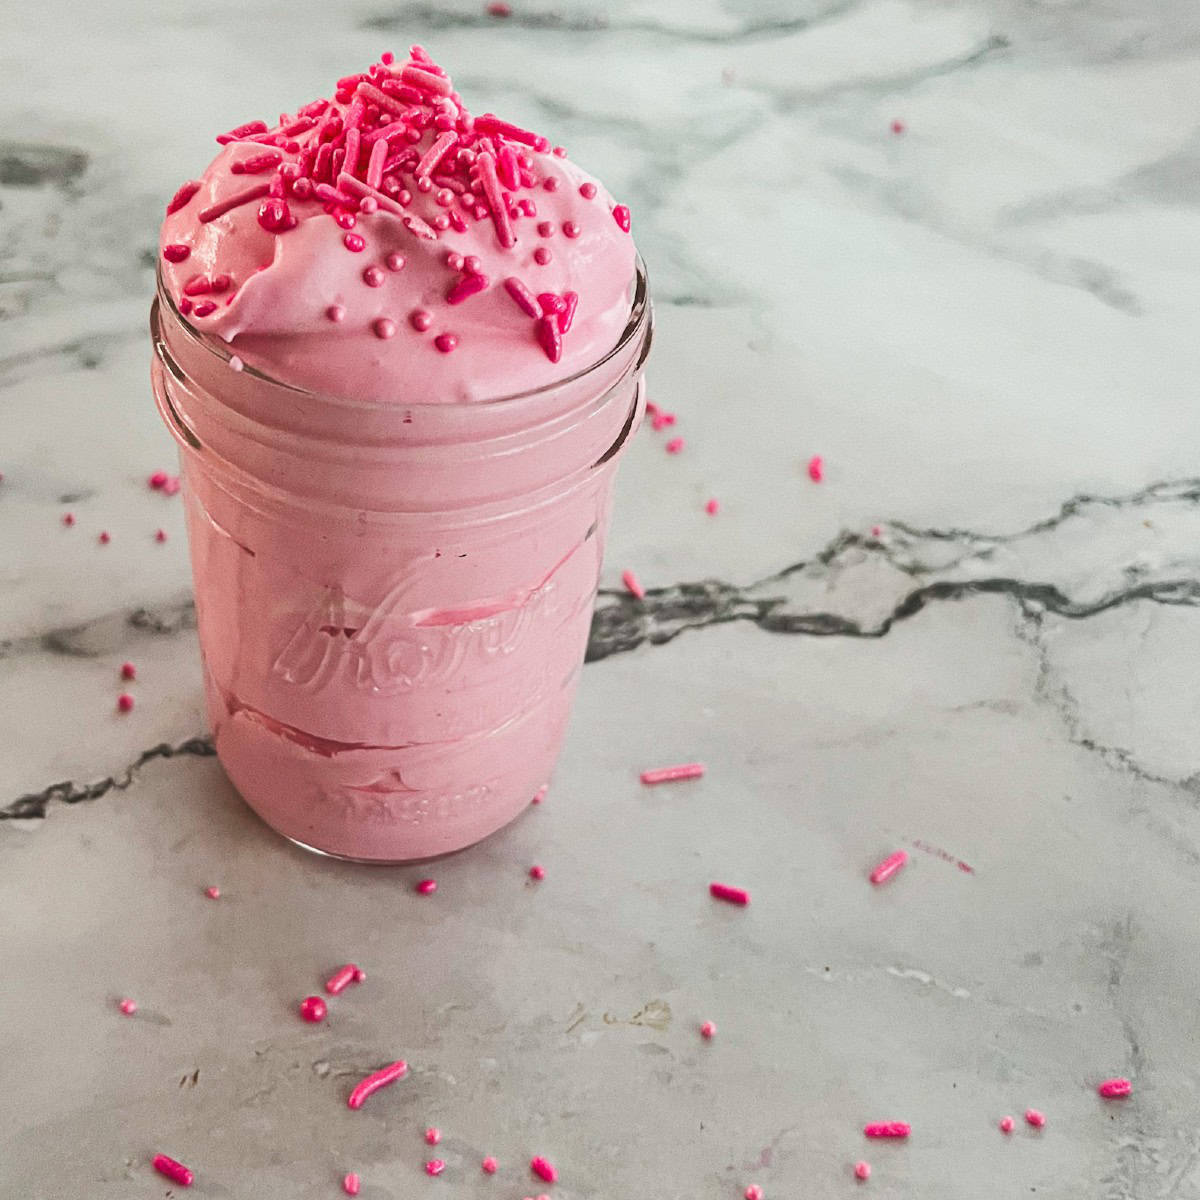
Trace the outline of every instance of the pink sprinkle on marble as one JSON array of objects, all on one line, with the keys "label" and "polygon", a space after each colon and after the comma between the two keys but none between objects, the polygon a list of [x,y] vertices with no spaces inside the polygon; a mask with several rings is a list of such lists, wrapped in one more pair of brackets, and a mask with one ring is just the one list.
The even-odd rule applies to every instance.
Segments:
[{"label": "pink sprinkle on marble", "polygon": [[624,205],[616,205],[612,211],[614,219],[623,232],[629,232],[631,225],[631,216],[629,208]]},{"label": "pink sprinkle on marble", "polygon": [[128,1016],[134,1015],[137,1011],[138,1007],[135,1001],[129,998],[123,998],[120,1002],[118,1007],[121,1013]]},{"label": "pink sprinkle on marble", "polygon": [[178,243],[164,245],[163,252],[163,258],[167,261],[173,263],[179,263],[184,261],[190,256],[190,248],[186,245]]},{"label": "pink sprinkle on marble", "polygon": [[684,439],[680,437],[676,437],[667,442],[665,446],[667,453],[674,454],[681,452],[684,447]]},{"label": "pink sprinkle on marble", "polygon": [[901,120],[897,119],[892,121],[890,128],[893,134],[902,134],[905,130],[905,125]]},{"label": "pink sprinkle on marble", "polygon": [[62,522],[66,526],[73,526],[75,523],[75,517],[73,513],[68,512],[63,515]]},{"label": "pink sprinkle on marble", "polygon": [[120,712],[125,713],[132,711],[134,704],[134,700],[133,696],[127,693],[123,693],[118,696],[117,703],[117,707]]},{"label": "pink sprinkle on marble", "polygon": [[1024,1117],[1026,1121],[1031,1127],[1042,1129],[1046,1123],[1046,1117],[1041,1111],[1030,1108],[1025,1111]]},{"label": "pink sprinkle on marble", "polygon": [[870,1164],[864,1161],[858,1161],[854,1167],[854,1174],[856,1178],[861,1181],[865,1181],[869,1179],[871,1174],[871,1168]]},{"label": "pink sprinkle on marble", "polygon": [[156,542],[162,543],[167,540],[167,536],[166,531],[160,528],[161,529],[156,530],[155,537]]},{"label": "pink sprinkle on marble", "polygon": [[102,531],[99,535],[98,540],[102,545],[106,545],[110,543],[111,539],[111,535],[106,531]]},{"label": "pink sprinkle on marble", "polygon": [[540,265],[546,265],[551,262],[553,257],[552,253],[547,247],[539,246],[533,251],[533,257],[536,263]]},{"label": "pink sprinkle on marble", "polygon": [[168,481],[169,477],[167,471],[159,470],[149,476],[147,481],[148,485],[151,489],[158,490],[162,489]]},{"label": "pink sprinkle on marble", "polygon": [[352,252],[357,253],[361,252],[365,249],[366,243],[364,238],[358,234],[349,232],[343,237],[343,242],[346,248]]},{"label": "pink sprinkle on marble", "polygon": [[424,1139],[427,1144],[431,1145],[436,1145],[441,1141],[442,1135],[440,1130],[435,1127],[428,1127],[424,1133]]},{"label": "pink sprinkle on marble", "polygon": [[1013,1131],[1015,1124],[1013,1117],[1006,1115],[1000,1121],[998,1126],[1001,1132],[1005,1134],[1009,1134]]},{"label": "pink sprinkle on marble", "polygon": [[1104,1098],[1118,1098],[1130,1096],[1132,1089],[1131,1081],[1125,1078],[1114,1078],[1102,1082],[1097,1089],[1099,1095]]},{"label": "pink sprinkle on marble", "polygon": [[180,491],[181,483],[178,476],[169,476],[162,489],[164,495],[171,496],[175,495]]},{"label": "pink sprinkle on marble", "polygon": [[327,1013],[327,1005],[321,997],[314,995],[310,995],[303,1000],[299,1007],[300,1014],[305,1021],[312,1023],[318,1023],[326,1019]]},{"label": "pink sprinkle on marble", "polygon": [[639,600],[643,599],[645,595],[645,591],[636,574],[631,570],[625,570],[622,574],[622,580],[628,592]]},{"label": "pink sprinkle on marble", "polygon": [[811,481],[815,483],[820,483],[823,479],[824,467],[823,458],[819,455],[815,455],[809,461],[807,465],[807,473]]},{"label": "pink sprinkle on marble", "polygon": [[421,881],[416,885],[415,890],[422,895],[430,895],[437,891],[437,882],[432,879],[426,879]]},{"label": "pink sprinkle on marble", "polygon": [[446,1165],[444,1161],[439,1159],[431,1159],[426,1162],[424,1167],[426,1174],[432,1177],[436,1177],[443,1173]]},{"label": "pink sprinkle on marble", "polygon": [[492,0],[486,5],[486,10],[489,15],[500,18],[506,18],[511,16],[512,10],[511,6],[503,0]]},{"label": "pink sprinkle on marble", "polygon": [[360,1178],[357,1173],[351,1172],[344,1176],[342,1183],[342,1187],[345,1194],[351,1196],[358,1196],[360,1188]]},{"label": "pink sprinkle on marble", "polygon": [[387,257],[385,261],[388,269],[393,272],[398,272],[404,268],[406,261],[403,255],[396,252],[391,252]]},{"label": "pink sprinkle on marble", "polygon": [[221,896],[220,888],[216,886],[210,886],[205,889],[205,896],[212,900],[218,900]]},{"label": "pink sprinkle on marble", "polygon": [[496,1158],[492,1156],[487,1156],[482,1161],[481,1168],[485,1173],[490,1175],[495,1173],[498,1169],[498,1162]]},{"label": "pink sprinkle on marble", "polygon": [[397,1060],[386,1067],[372,1073],[359,1082],[348,1096],[347,1105],[352,1110],[359,1110],[365,1101],[377,1091],[404,1077],[407,1072],[407,1064],[402,1060]]},{"label": "pink sprinkle on marble", "polygon": [[703,1023],[700,1027],[700,1034],[706,1040],[711,1040],[716,1036],[717,1030],[716,1024],[710,1020]]},{"label": "pink sprinkle on marble", "polygon": [[163,1154],[156,1154],[152,1161],[153,1168],[160,1174],[170,1179],[181,1187],[190,1187],[194,1180],[194,1174],[189,1168]]},{"label": "pink sprinkle on marble", "polygon": [[531,801],[532,804],[539,805],[543,802],[548,790],[549,785],[545,784],[535,793]]},{"label": "pink sprinkle on marble", "polygon": [[379,317],[372,324],[372,329],[376,337],[385,340],[389,339],[395,335],[397,327],[395,322],[391,319],[386,317]]},{"label": "pink sprinkle on marble", "polygon": [[710,884],[710,895],[714,898],[740,906],[747,906],[750,902],[750,896],[747,890],[715,882]]},{"label": "pink sprinkle on marble", "polygon": [[345,307],[339,304],[332,304],[326,308],[325,313],[326,318],[332,322],[339,323],[344,320],[346,313]]},{"label": "pink sprinkle on marble", "polygon": [[536,1156],[530,1160],[530,1169],[536,1176],[548,1183],[555,1183],[558,1178],[557,1170],[547,1159],[541,1156]]},{"label": "pink sprinkle on marble", "polygon": [[445,332],[437,335],[434,339],[434,344],[438,351],[444,354],[452,352],[458,345],[458,336],[451,332]]},{"label": "pink sprinkle on marble", "polygon": [[338,995],[352,982],[358,982],[359,968],[353,963],[342,966],[325,983],[325,991],[331,995]]},{"label": "pink sprinkle on marble", "polygon": [[871,533],[873,537],[878,538],[882,535],[882,527],[878,525],[874,525],[871,529]]},{"label": "pink sprinkle on marble", "polygon": [[708,515],[713,516],[717,515],[719,511],[719,502],[715,499],[709,499],[705,505],[705,510]]},{"label": "pink sprinkle on marble", "polygon": [[126,662],[121,665],[120,672],[121,678],[127,680],[134,680],[136,677],[136,666],[131,662]]},{"label": "pink sprinkle on marble", "polygon": [[369,286],[375,288],[382,286],[385,280],[385,275],[383,271],[380,267],[372,265],[364,269],[362,276],[364,282]]},{"label": "pink sprinkle on marble", "polygon": [[645,770],[640,775],[641,783],[648,785],[656,785],[660,783],[694,779],[702,777],[705,773],[706,768],[701,762],[689,763]]},{"label": "pink sprinkle on marble", "polygon": [[418,309],[409,314],[409,322],[414,329],[419,332],[425,332],[430,328],[433,322],[433,317],[431,313],[426,310]]},{"label": "pink sprinkle on marble", "polygon": [[909,857],[907,851],[901,849],[888,856],[873,869],[869,877],[871,884],[881,884],[889,879],[899,871],[908,861]]},{"label": "pink sprinkle on marble", "polygon": [[538,319],[535,327],[537,340],[549,360],[554,363],[560,361],[562,354],[562,336],[557,321],[553,315],[547,315]]},{"label": "pink sprinkle on marble", "polygon": [[867,1124],[862,1131],[866,1137],[874,1139],[900,1139],[907,1138],[911,1132],[911,1126],[904,1122],[884,1122]]},{"label": "pink sprinkle on marble", "polygon": [[746,1187],[744,1194],[745,1200],[763,1200],[764,1193],[762,1187],[755,1184],[751,1184]]},{"label": "pink sprinkle on marble", "polygon": [[529,871],[529,876],[533,879],[539,881],[544,879],[546,874],[544,866],[539,865],[533,865]]}]

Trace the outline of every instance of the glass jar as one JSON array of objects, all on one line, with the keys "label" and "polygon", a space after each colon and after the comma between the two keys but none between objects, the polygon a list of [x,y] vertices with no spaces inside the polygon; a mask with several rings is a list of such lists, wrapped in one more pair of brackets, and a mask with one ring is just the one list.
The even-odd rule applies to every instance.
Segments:
[{"label": "glass jar", "polygon": [[153,387],[159,411],[178,444],[208,712],[218,758],[245,800],[272,828],[306,848],[349,859],[393,863],[437,856],[472,844],[512,820],[549,778],[560,749],[586,647],[618,461],[644,410],[643,367],[651,341],[652,313],[640,260],[629,319],[617,346],[593,366],[549,387],[484,402],[408,405],[319,396],[239,366],[224,343],[198,333],[160,285],[151,313]]}]

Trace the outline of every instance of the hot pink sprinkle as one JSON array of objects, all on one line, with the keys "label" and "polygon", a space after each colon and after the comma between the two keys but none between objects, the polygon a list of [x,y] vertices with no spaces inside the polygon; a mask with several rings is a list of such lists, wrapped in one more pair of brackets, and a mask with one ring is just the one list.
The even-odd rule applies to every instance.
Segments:
[{"label": "hot pink sprinkle", "polygon": [[441,1141],[442,1135],[440,1130],[435,1127],[428,1127],[424,1133],[424,1138],[427,1144],[431,1145],[436,1145]]},{"label": "hot pink sprinkle", "polygon": [[563,298],[552,292],[544,292],[537,295],[538,301],[544,313],[557,315],[565,310],[566,303]]},{"label": "hot pink sprinkle", "polygon": [[532,879],[540,881],[544,879],[546,874],[544,866],[539,865],[534,865],[529,869],[529,874]]},{"label": "hot pink sprinkle", "polygon": [[344,235],[343,242],[346,248],[352,252],[358,253],[364,251],[366,243],[364,238],[358,234],[349,232]]},{"label": "hot pink sprinkle", "polygon": [[857,1179],[864,1181],[870,1178],[871,1172],[871,1165],[864,1161],[858,1161],[854,1167],[854,1174]]},{"label": "hot pink sprinkle", "polygon": [[233,162],[230,168],[231,174],[259,174],[278,166],[282,160],[282,155],[277,151],[269,151],[245,159]]},{"label": "hot pink sprinkle", "polygon": [[1114,1078],[1102,1082],[1097,1088],[1099,1095],[1105,1098],[1117,1098],[1129,1096],[1132,1090],[1131,1081],[1125,1078]]},{"label": "hot pink sprinkle", "polygon": [[415,890],[422,895],[429,895],[436,892],[438,886],[436,881],[432,879],[427,879],[419,882],[416,886]]},{"label": "hot pink sprinkle", "polygon": [[257,134],[267,133],[268,129],[267,125],[262,120],[255,120],[240,125],[226,133],[218,135],[216,139],[218,143],[223,145],[229,142],[251,137]]},{"label": "hot pink sprinkle", "polygon": [[707,501],[705,508],[706,513],[711,516],[715,516],[719,511],[719,503],[715,498]]},{"label": "hot pink sprinkle", "polygon": [[702,777],[705,773],[705,766],[698,762],[645,770],[639,775],[642,783],[648,785],[655,785],[661,783],[692,779]]},{"label": "hot pink sprinkle", "polygon": [[537,226],[537,231],[540,237],[549,237],[553,236],[554,230],[554,226],[552,222],[548,221],[540,221]]},{"label": "hot pink sprinkle", "polygon": [[156,542],[162,543],[168,539],[165,530],[161,529],[156,530],[155,537]]},{"label": "hot pink sprinkle", "polygon": [[187,181],[179,188],[167,206],[166,213],[171,215],[186,205],[200,189],[202,185],[199,181]]},{"label": "hot pink sprinkle", "polygon": [[219,887],[215,886],[210,886],[205,889],[205,894],[209,899],[216,900],[221,897],[221,892]]},{"label": "hot pink sprinkle", "polygon": [[498,1169],[498,1162],[495,1157],[489,1156],[483,1159],[481,1165],[482,1170],[489,1175],[495,1173]]},{"label": "hot pink sprinkle", "polygon": [[433,322],[432,314],[425,310],[418,309],[410,313],[409,320],[413,328],[419,332],[425,332],[430,328]]},{"label": "hot pink sprinkle", "polygon": [[199,318],[202,318],[212,314],[218,308],[215,302],[206,300],[196,305],[193,311],[193,315]]},{"label": "hot pink sprinkle", "polygon": [[863,1130],[865,1137],[876,1139],[900,1139],[907,1138],[911,1132],[911,1126],[904,1122],[884,1122],[867,1124]]},{"label": "hot pink sprinkle", "polygon": [[536,263],[540,265],[546,265],[551,262],[553,257],[552,253],[547,247],[539,246],[534,250],[533,257]]},{"label": "hot pink sprinkle", "polygon": [[747,906],[750,902],[750,896],[746,890],[715,882],[710,884],[710,896],[740,906]]},{"label": "hot pink sprinkle", "polygon": [[535,324],[536,336],[539,344],[550,361],[556,363],[562,358],[562,336],[556,319],[553,315],[540,317]]},{"label": "hot pink sprinkle", "polygon": [[1002,1133],[1008,1134],[1012,1132],[1015,1126],[1014,1118],[1006,1115],[999,1121],[999,1128]]},{"label": "hot pink sprinkle", "polygon": [[434,344],[440,353],[450,353],[458,346],[458,336],[448,331],[437,335],[434,340]]},{"label": "hot pink sprinkle", "polygon": [[313,1023],[318,1023],[326,1019],[327,1013],[327,1005],[320,996],[312,995],[305,998],[301,1003],[299,1007],[300,1014],[304,1020]]},{"label": "hot pink sprinkle", "polygon": [[441,134],[432,144],[417,164],[415,171],[417,177],[429,176],[449,151],[457,145],[459,140],[458,134],[448,131]]},{"label": "hot pink sprinkle", "polygon": [[563,308],[556,314],[561,334],[565,334],[569,332],[572,326],[579,300],[578,294],[573,291],[568,291],[563,294]]},{"label": "hot pink sprinkle", "polygon": [[200,212],[198,218],[201,223],[207,223],[242,205],[269,195],[270,185],[264,182],[252,186],[204,209]]},{"label": "hot pink sprinkle", "polygon": [[150,475],[147,481],[150,488],[157,490],[162,489],[167,482],[169,477],[167,472],[160,470]]},{"label": "hot pink sprinkle", "polygon": [[640,600],[644,598],[645,592],[643,587],[635,573],[631,570],[625,570],[622,574],[622,580],[627,590],[636,598]]},{"label": "hot pink sprinkle", "polygon": [[134,700],[133,696],[127,693],[121,693],[117,699],[117,709],[122,713],[127,713],[133,710],[134,704]]},{"label": "hot pink sprinkle", "polygon": [[344,1176],[342,1183],[344,1193],[351,1196],[358,1196],[360,1188],[360,1178],[357,1173],[351,1172]]},{"label": "hot pink sprinkle", "polygon": [[908,853],[902,849],[893,853],[877,865],[870,874],[870,882],[878,885],[889,879],[901,869],[908,861]]},{"label": "hot pink sprinkle", "polygon": [[475,118],[474,129],[476,133],[482,135],[499,134],[509,140],[530,146],[538,152],[544,152],[549,146],[548,139],[498,118],[494,114],[488,113]]},{"label": "hot pink sprinkle", "polygon": [[186,245],[178,243],[165,245],[162,251],[164,259],[172,263],[179,263],[184,261],[190,256],[190,248]]},{"label": "hot pink sprinkle", "polygon": [[395,323],[392,319],[385,317],[379,317],[372,324],[372,329],[376,337],[385,340],[389,339],[394,336],[397,327]]},{"label": "hot pink sprinkle", "polygon": [[65,526],[73,526],[75,523],[75,518],[73,513],[68,512],[63,515],[62,521]]},{"label": "hot pink sprinkle", "polygon": [[543,317],[543,310],[534,293],[518,277],[509,277],[504,280],[504,286],[509,295],[523,312],[531,318],[537,319]]},{"label": "hot pink sprinkle", "polygon": [[1046,1118],[1044,1114],[1038,1110],[1030,1108],[1025,1111],[1024,1117],[1026,1121],[1031,1127],[1038,1128],[1043,1128],[1046,1122]]},{"label": "hot pink sprinkle", "polygon": [[290,229],[295,226],[296,220],[292,215],[286,200],[279,197],[272,197],[263,201],[259,208],[257,218],[259,224],[263,229],[273,233],[280,233]]},{"label": "hot pink sprinkle", "polygon": [[744,1194],[745,1200],[763,1200],[764,1193],[762,1187],[755,1184],[751,1184],[746,1187]]},{"label": "hot pink sprinkle", "polygon": [[446,296],[447,304],[456,305],[485,290],[489,286],[490,282],[487,276],[480,274],[465,274],[451,288]]},{"label": "hot pink sprinkle", "polygon": [[564,235],[568,238],[573,239],[579,236],[581,229],[577,222],[569,220],[564,222],[562,227]]},{"label": "hot pink sprinkle", "polygon": [[358,981],[359,969],[355,964],[346,964],[337,970],[324,984],[327,994],[336,995],[343,991],[350,983]]},{"label": "hot pink sprinkle", "polygon": [[426,1173],[430,1176],[435,1177],[440,1175],[445,1169],[446,1164],[443,1160],[437,1159],[431,1159],[426,1162],[424,1168]]},{"label": "hot pink sprinkle", "polygon": [[182,1164],[162,1154],[156,1154],[152,1161],[152,1165],[157,1172],[170,1179],[181,1187],[190,1187],[194,1180],[193,1172]]},{"label": "hot pink sprinkle", "polygon": [[629,208],[624,205],[616,205],[612,211],[614,219],[623,232],[629,232],[631,225],[631,216]]},{"label": "hot pink sprinkle", "polygon": [[122,679],[129,680],[134,680],[136,677],[136,668],[134,664],[130,662],[124,662],[120,669],[120,675]]},{"label": "hot pink sprinkle", "polygon": [[550,176],[543,181],[543,189],[548,192],[554,192],[558,190],[559,186],[559,181],[556,177]]},{"label": "hot pink sprinkle", "polygon": [[121,1013],[128,1016],[134,1015],[137,1011],[138,1006],[132,999],[126,998],[121,1000],[118,1007]]},{"label": "hot pink sprinkle", "polygon": [[536,1156],[530,1160],[530,1169],[536,1176],[548,1183],[555,1183],[559,1177],[554,1165],[542,1156]]},{"label": "hot pink sprinkle", "polygon": [[107,545],[111,540],[111,535],[106,531],[102,531],[99,535],[98,540],[100,544]]},{"label": "hot pink sprinkle", "polygon": [[684,439],[680,437],[676,437],[666,443],[665,448],[668,453],[675,454],[679,453],[684,448]]},{"label": "hot pink sprinkle", "polygon": [[359,983],[364,982],[367,978],[365,970],[360,967],[361,966],[354,965],[354,982]]},{"label": "hot pink sprinkle", "polygon": [[353,1110],[361,1108],[366,1099],[380,1089],[404,1077],[407,1072],[407,1064],[402,1060],[397,1060],[388,1066],[365,1077],[352,1091],[347,1101],[348,1107]]},{"label": "hot pink sprinkle", "polygon": [[715,1023],[710,1020],[703,1023],[700,1027],[700,1033],[703,1038],[707,1040],[714,1038],[717,1032],[717,1027]]},{"label": "hot pink sprinkle", "polygon": [[597,193],[597,188],[595,184],[591,182],[585,182],[579,186],[579,194],[585,199],[593,199]]},{"label": "hot pink sprinkle", "polygon": [[822,482],[824,466],[822,456],[816,455],[809,460],[807,467],[807,472],[809,477],[813,482],[818,483]]}]

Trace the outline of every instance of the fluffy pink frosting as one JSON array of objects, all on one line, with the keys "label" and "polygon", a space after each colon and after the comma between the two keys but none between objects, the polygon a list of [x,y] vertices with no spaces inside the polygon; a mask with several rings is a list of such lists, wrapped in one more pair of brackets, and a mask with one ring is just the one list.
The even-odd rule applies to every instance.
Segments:
[{"label": "fluffy pink frosting", "polygon": [[[336,100],[312,116],[299,115],[224,145],[190,195],[165,217],[160,237],[165,288],[196,329],[224,340],[241,361],[289,384],[326,394],[399,403],[463,402],[499,397],[551,384],[596,362],[617,343],[629,317],[636,258],[627,215],[596,180],[537,139],[495,131],[481,135],[441,71],[416,47],[408,67],[380,63],[339,89]],[[409,157],[386,173],[376,189],[365,185],[370,146],[360,149],[353,183],[312,167],[322,140],[342,149],[356,120],[361,143],[375,130],[404,121],[421,135],[414,143],[402,127],[389,143],[389,158]],[[509,176],[519,169],[520,186],[504,188],[514,242],[506,247],[480,179],[479,158],[505,154]],[[562,331],[560,352],[538,316],[522,309],[504,283],[515,278],[534,296],[578,297],[572,317],[548,315]],[[449,131],[457,138],[421,192],[416,160]],[[413,68],[436,81],[420,101],[395,99]],[[473,268],[488,286],[453,305],[447,299]],[[273,190],[203,221],[202,215],[253,188]],[[322,200],[299,177],[314,175],[340,195]],[[264,170],[243,170],[265,155],[280,160]],[[454,212],[466,229],[437,229]],[[439,334],[457,339],[448,353],[438,347]],[[391,108],[371,102],[386,85]],[[263,209],[283,202],[284,222]],[[281,132],[309,120],[313,126],[292,135]],[[463,188],[476,197],[468,208],[462,203]],[[457,183],[458,192],[445,191],[446,176]]]}]

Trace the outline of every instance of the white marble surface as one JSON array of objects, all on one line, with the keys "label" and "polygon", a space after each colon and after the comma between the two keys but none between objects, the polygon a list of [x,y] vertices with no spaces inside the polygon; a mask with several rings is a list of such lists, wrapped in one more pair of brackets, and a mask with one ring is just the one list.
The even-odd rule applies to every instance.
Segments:
[{"label": "white marble surface", "polygon": [[[635,1196],[734,1200],[754,1181],[772,1198],[853,1194],[852,1163],[870,1159],[874,1197],[1200,1198],[1198,870],[1200,507],[1197,305],[1200,300],[1200,9],[1184,0],[704,0],[518,1],[505,21],[472,4],[213,2],[172,12],[144,0],[0,7],[0,713],[0,1196],[163,1196],[147,1159],[161,1149],[191,1164],[199,1197],[335,1197],[344,1171],[359,1170],[368,1200],[444,1194],[518,1200],[540,1190],[523,1165],[536,1152],[558,1162],[557,1200]],[[162,201],[210,155],[212,130],[304,101],[373,53],[426,42],[479,107],[502,107],[562,141],[630,204],[658,297],[651,397],[678,413],[683,455],[647,429],[627,457],[593,647],[567,749],[548,802],[483,846],[438,865],[435,898],[411,893],[418,871],[370,871],[313,859],[279,842],[247,812],[206,754],[180,506],[143,482],[173,454],[149,400],[146,316]],[[370,973],[317,1030],[296,1020],[293,1004],[347,957]],[[351,1078],[397,1055],[413,1063],[413,1076],[354,1115],[342,1103]],[[702,783],[648,792],[635,781],[638,767],[695,756],[711,768]],[[897,845],[914,861],[887,889],[871,890],[864,873]],[[864,1121],[911,1120],[909,1145],[867,1145]],[[744,913],[708,901],[710,878],[745,884],[755,897]],[[443,1127],[444,1177],[426,1179],[421,1128]],[[134,713],[112,711],[123,659],[139,665]],[[1105,1105],[1093,1085],[1117,1073],[1134,1078],[1134,1098]],[[651,589],[643,606],[617,589],[626,566]],[[1029,1104],[1049,1115],[1039,1135],[1018,1120]],[[819,487],[803,471],[816,452],[828,463]],[[504,1164],[495,1180],[477,1170],[485,1152]]]}]

